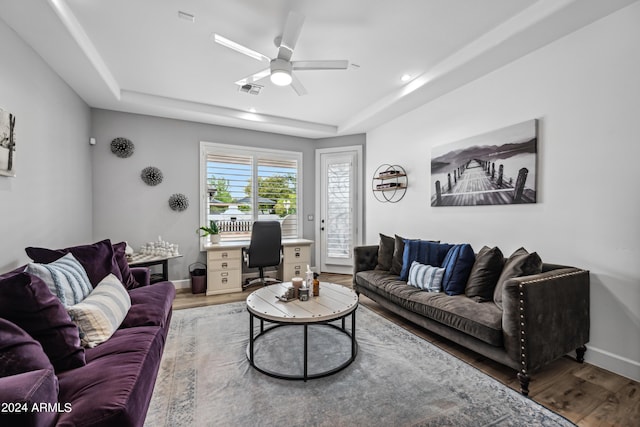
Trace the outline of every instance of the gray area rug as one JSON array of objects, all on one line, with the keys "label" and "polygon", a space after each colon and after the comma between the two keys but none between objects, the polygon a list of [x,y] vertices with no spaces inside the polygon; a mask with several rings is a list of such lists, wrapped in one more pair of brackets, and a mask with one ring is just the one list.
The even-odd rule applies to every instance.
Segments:
[{"label": "gray area rug", "polygon": [[[331,376],[305,382],[276,379],[265,375],[252,368],[246,358],[250,317],[243,302],[175,311],[157,381],[145,425],[152,426],[484,426],[570,426],[574,424],[505,386],[485,374],[362,306],[358,307],[356,332],[359,348],[356,360],[345,369]],[[302,374],[302,327],[286,326],[268,333],[256,342],[256,362],[267,368]],[[331,328],[317,326],[309,328],[310,353],[309,373],[338,365],[347,358],[350,350],[349,338]],[[347,329],[352,324],[347,317]]]}]

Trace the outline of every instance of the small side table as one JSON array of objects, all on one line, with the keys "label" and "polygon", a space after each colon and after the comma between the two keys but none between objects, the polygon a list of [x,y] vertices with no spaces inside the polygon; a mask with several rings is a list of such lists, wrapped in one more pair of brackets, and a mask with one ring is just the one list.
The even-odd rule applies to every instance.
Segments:
[{"label": "small side table", "polygon": [[163,256],[147,255],[139,253],[135,253],[127,260],[130,267],[147,267],[159,265],[162,269],[161,274],[152,274],[150,281],[152,283],[163,281],[168,281],[168,260],[182,257],[182,255],[170,256]]}]

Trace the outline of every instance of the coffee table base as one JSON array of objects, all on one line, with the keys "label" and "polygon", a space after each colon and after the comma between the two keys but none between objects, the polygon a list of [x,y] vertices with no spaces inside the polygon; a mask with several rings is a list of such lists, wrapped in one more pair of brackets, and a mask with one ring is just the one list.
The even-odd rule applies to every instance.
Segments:
[{"label": "coffee table base", "polygon": [[[358,347],[355,334],[356,328],[356,309],[344,316],[334,319],[331,321],[341,320],[341,327],[327,322],[288,323],[264,319],[250,312],[250,337],[246,352],[248,361],[254,369],[266,375],[280,379],[291,380],[301,380],[305,381],[325,377],[336,373],[344,369],[354,361],[357,355]],[[257,339],[278,328],[285,327],[297,327],[301,326],[304,328],[303,375],[295,375],[279,373],[257,366],[254,359],[254,344]],[[331,327],[351,338],[351,357],[337,367],[322,372],[310,374],[308,372],[308,325]],[[260,333],[254,337],[254,318],[260,319]],[[351,317],[351,333],[345,327],[345,318],[350,315]],[[265,329],[264,323],[266,321],[275,325]]]}]

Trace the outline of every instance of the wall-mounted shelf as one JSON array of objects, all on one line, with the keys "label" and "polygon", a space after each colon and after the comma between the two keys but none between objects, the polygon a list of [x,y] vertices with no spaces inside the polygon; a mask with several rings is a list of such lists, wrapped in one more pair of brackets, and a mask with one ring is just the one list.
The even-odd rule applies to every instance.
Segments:
[{"label": "wall-mounted shelf", "polygon": [[405,195],[408,182],[406,171],[401,166],[397,165],[383,164],[375,170],[372,180],[372,191],[375,198],[379,201],[384,203],[388,202],[395,203],[401,200]]}]

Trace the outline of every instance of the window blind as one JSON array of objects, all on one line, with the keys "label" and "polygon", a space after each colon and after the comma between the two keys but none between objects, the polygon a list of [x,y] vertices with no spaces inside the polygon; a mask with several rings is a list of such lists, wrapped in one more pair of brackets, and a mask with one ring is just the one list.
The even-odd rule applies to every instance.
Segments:
[{"label": "window blind", "polygon": [[245,153],[238,153],[242,150],[234,146],[232,154],[223,150],[207,151],[206,158],[206,181],[208,197],[207,210],[207,218],[218,222],[223,240],[243,239],[250,236],[252,223],[257,220],[277,220],[282,224],[283,237],[298,237],[298,224],[297,215],[299,195],[298,183],[299,153],[289,156],[278,153],[260,152],[247,148]]},{"label": "window blind", "polygon": [[351,215],[353,210],[350,194],[351,185],[350,162],[333,163],[328,166],[327,173],[328,184],[327,211],[327,215],[328,219],[326,223],[327,256],[337,258],[349,258],[351,253],[352,243]]}]

